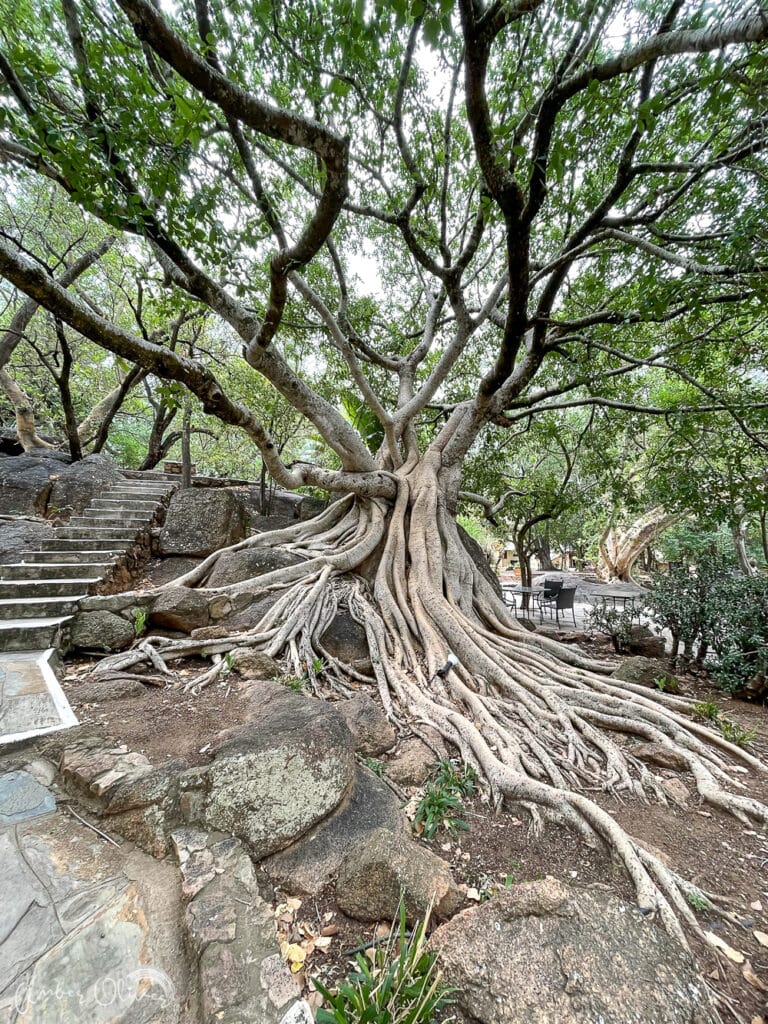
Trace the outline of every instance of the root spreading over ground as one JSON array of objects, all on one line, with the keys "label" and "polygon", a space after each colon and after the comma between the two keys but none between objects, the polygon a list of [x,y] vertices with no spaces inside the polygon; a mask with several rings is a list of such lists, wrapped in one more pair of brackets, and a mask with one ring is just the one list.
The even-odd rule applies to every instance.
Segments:
[{"label": "root spreading over ground", "polygon": [[[525,808],[536,831],[549,819],[572,827],[590,843],[603,841],[620,858],[634,885],[639,906],[685,944],[685,929],[703,935],[690,903],[706,899],[711,909],[734,921],[738,917],[716,896],[693,886],[635,840],[589,794],[627,794],[641,800],[668,802],[659,777],[617,738],[633,737],[659,744],[684,761],[703,800],[747,822],[768,823],[768,807],[744,795],[738,771],[767,772],[761,761],[690,718],[691,702],[674,694],[655,692],[610,678],[613,665],[588,659],[552,640],[529,633],[515,621],[467,552],[439,490],[436,473],[419,472],[401,479],[395,506],[379,501],[340,500],[315,519],[252,537],[227,551],[259,546],[279,548],[302,556],[301,563],[206,593],[231,595],[241,605],[274,593],[270,608],[248,630],[213,640],[152,638],[124,653],[105,658],[94,671],[98,674],[124,671],[144,663],[167,675],[172,660],[194,655],[210,656],[213,668],[190,684],[198,688],[212,683],[226,667],[226,653],[238,647],[254,647],[286,661],[318,691],[317,658],[323,661],[322,684],[347,695],[350,679],[376,686],[389,719],[403,732],[432,726],[480,773],[494,801]],[[322,636],[342,605],[367,633],[373,678],[338,660],[323,648]],[[203,587],[222,551],[170,585]],[[459,663],[443,677],[438,672],[452,651]]]}]

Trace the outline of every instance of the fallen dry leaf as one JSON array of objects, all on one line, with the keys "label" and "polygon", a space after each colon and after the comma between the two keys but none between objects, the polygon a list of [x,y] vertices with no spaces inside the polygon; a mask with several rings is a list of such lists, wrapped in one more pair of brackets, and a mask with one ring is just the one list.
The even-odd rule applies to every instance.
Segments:
[{"label": "fallen dry leaf", "polygon": [[760,931],[754,931],[753,933],[759,944],[765,947],[768,947],[768,933]]},{"label": "fallen dry leaf", "polygon": [[729,959],[738,964],[743,964],[745,960],[744,955],[732,947],[719,936],[712,932],[705,932],[705,939],[710,945],[724,953]]},{"label": "fallen dry leaf", "polygon": [[757,1017],[757,1016],[752,1018],[750,1024],[766,1024],[765,1019],[762,1017]]},{"label": "fallen dry leaf", "polygon": [[307,954],[305,949],[300,945],[296,943],[291,943],[283,942],[281,945],[281,951],[283,958],[291,964],[293,970],[294,965],[298,965],[299,970],[305,960]]},{"label": "fallen dry leaf", "polygon": [[466,892],[466,899],[471,900],[478,902],[480,901],[480,893],[476,887],[469,887]]},{"label": "fallen dry leaf", "polygon": [[288,897],[285,902],[287,906],[290,910],[295,911],[299,909],[302,905],[302,900],[298,898],[292,897]]},{"label": "fallen dry leaf", "polygon": [[763,992],[768,992],[768,988],[760,978],[755,973],[750,962],[746,961],[742,968],[742,975],[749,984]]},{"label": "fallen dry leaf", "polygon": [[330,945],[332,940],[330,936],[322,936],[315,939],[314,944],[317,949],[323,950],[327,949]]},{"label": "fallen dry leaf", "polygon": [[763,910],[762,904],[758,899],[750,904],[750,908],[755,911],[759,912]]},{"label": "fallen dry leaf", "polygon": [[334,924],[324,926],[321,930],[321,936],[326,937],[337,935],[339,930],[338,926]]}]

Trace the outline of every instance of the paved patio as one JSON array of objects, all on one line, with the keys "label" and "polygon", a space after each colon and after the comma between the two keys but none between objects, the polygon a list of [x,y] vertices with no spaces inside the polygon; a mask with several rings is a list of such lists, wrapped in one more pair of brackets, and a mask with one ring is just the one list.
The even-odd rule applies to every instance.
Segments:
[{"label": "paved patio", "polygon": [[51,660],[55,655],[54,649],[45,651],[11,652],[0,653],[0,746],[79,724],[64,694],[51,666]]}]

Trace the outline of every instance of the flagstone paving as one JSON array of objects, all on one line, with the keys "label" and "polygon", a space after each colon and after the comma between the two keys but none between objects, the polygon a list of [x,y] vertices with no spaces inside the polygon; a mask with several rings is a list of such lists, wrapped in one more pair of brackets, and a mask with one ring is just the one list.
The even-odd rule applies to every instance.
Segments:
[{"label": "flagstone paving", "polygon": [[77,724],[77,719],[68,702],[51,667],[50,661],[54,651],[9,652],[0,654],[0,742],[9,743],[42,733],[70,727]]}]

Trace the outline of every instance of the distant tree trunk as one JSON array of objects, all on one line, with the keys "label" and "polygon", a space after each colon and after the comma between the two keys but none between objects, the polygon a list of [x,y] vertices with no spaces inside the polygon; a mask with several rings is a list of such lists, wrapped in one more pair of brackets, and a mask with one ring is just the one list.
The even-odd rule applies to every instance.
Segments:
[{"label": "distant tree trunk", "polygon": [[183,489],[189,489],[192,485],[190,439],[191,429],[191,407],[188,403],[184,408],[181,435],[182,463],[182,476],[181,485]]},{"label": "distant tree trunk", "polygon": [[768,511],[762,510],[759,515],[760,521],[761,544],[762,548],[764,561],[768,564]]},{"label": "distant tree trunk", "polygon": [[548,535],[542,534],[535,539],[533,546],[533,552],[537,558],[543,571],[552,571],[556,568],[552,560],[550,544]]},{"label": "distant tree trunk", "polygon": [[72,460],[76,462],[82,459],[82,449],[79,436],[77,419],[73,404],[70,381],[73,360],[71,350],[65,335],[62,321],[55,317],[55,327],[57,339],[61,350],[61,363],[60,372],[54,375],[59,391],[64,417],[66,434]]},{"label": "distant tree trunk", "polygon": [[110,428],[115,417],[133,387],[147,376],[146,370],[137,365],[122,377],[121,383],[96,405],[78,427],[78,433],[82,446],[88,445],[92,440],[91,452],[95,454],[101,452],[108,438]]},{"label": "distant tree trunk", "polygon": [[677,515],[669,514],[660,506],[647,512],[623,531],[611,523],[600,537],[597,570],[598,576],[605,581],[633,582],[632,575],[632,568],[640,555],[663,531],[677,519]]},{"label": "distant tree trunk", "polygon": [[160,402],[156,407],[148,444],[147,454],[139,469],[145,471],[153,469],[166,457],[172,446],[180,439],[181,435],[178,431],[164,438],[166,431],[173,421],[178,411],[178,407],[169,408],[164,402]]},{"label": "distant tree trunk", "polygon": [[19,442],[25,452],[43,449],[52,449],[56,447],[42,439],[37,433],[33,405],[29,396],[5,370],[0,370],[0,386],[13,406],[16,420],[16,426]]},{"label": "distant tree trunk", "polygon": [[751,576],[757,574],[757,569],[750,559],[746,547],[746,525],[742,518],[733,523],[731,528],[735,554],[740,568],[745,575]]}]

